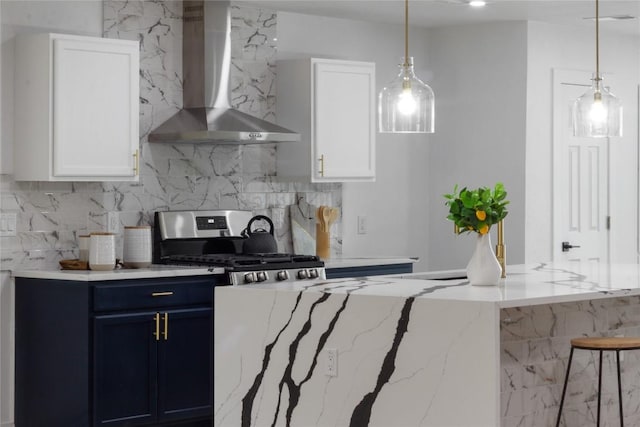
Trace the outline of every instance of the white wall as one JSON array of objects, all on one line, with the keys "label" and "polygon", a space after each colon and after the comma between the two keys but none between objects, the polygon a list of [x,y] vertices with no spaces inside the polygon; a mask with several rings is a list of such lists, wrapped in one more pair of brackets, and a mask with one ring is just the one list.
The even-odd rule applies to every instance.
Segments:
[{"label": "white wall", "polygon": [[[560,242],[552,242],[552,196],[554,187],[551,171],[553,149],[552,144],[552,124],[553,88],[552,73],[554,68],[580,70],[595,72],[595,51],[593,29],[569,28],[530,21],[528,28],[527,74],[526,187],[526,200],[527,212],[536,213],[528,215],[525,226],[526,238],[526,261],[550,260],[552,256],[552,245]],[[613,34],[607,31],[607,23],[602,23],[600,35],[600,57],[601,70],[612,90],[623,102],[624,120],[623,138],[612,138],[610,144],[610,165],[611,261],[616,262],[636,262],[638,231],[638,172],[638,84],[640,80],[640,38]]]},{"label": "white wall", "polygon": [[[505,240],[508,263],[522,263],[524,256],[524,189],[526,97],[526,22],[509,22],[433,29],[429,31],[431,67],[434,73],[433,87],[436,94],[436,132],[429,146],[428,178],[424,182],[426,191],[424,197],[429,199],[429,268],[434,270],[460,268],[465,268],[475,246],[472,235],[454,236],[452,222],[446,219],[448,212],[443,194],[452,192],[455,184],[472,188],[483,186],[493,187],[496,182],[503,182],[508,193],[508,215],[505,220]],[[495,231],[492,229],[492,242],[496,243]]]},{"label": "white wall", "polygon": [[[429,146],[435,143],[431,135],[378,134],[377,139],[376,183],[347,183],[343,185],[343,210],[342,214],[343,252],[344,256],[408,256],[421,258],[414,270],[427,270],[429,259],[426,221],[429,215]],[[278,58],[314,56],[376,62],[376,83],[378,91],[398,74],[397,65],[404,51],[404,35],[402,26],[364,23],[350,20],[318,17],[280,12],[278,16]],[[432,78],[431,58],[425,53],[430,49],[425,29],[410,29],[410,55],[414,56],[417,76],[429,84]],[[357,235],[357,218],[361,215],[367,216],[369,234]],[[438,104],[438,93],[436,89],[436,107]]]}]

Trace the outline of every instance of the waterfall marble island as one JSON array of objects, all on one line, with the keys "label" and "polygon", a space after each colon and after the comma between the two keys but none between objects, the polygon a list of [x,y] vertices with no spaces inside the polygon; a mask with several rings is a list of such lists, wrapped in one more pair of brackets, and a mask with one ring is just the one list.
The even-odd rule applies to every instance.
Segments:
[{"label": "waterfall marble island", "polygon": [[[554,425],[569,351],[569,339],[579,336],[618,335],[640,335],[640,265],[542,264],[507,266],[507,278],[498,286],[470,286],[465,279],[433,280],[438,275],[427,273],[252,286],[216,287],[214,302],[214,410],[216,426],[252,425],[421,426],[541,426]],[[573,372],[564,412],[567,425],[584,425],[594,420],[596,382],[593,356],[587,354],[579,361],[584,365]],[[640,358],[629,351],[622,364],[626,424],[639,425],[640,415],[636,402],[640,400]],[[604,388],[603,416],[615,421],[617,412],[615,380],[611,378],[612,387]],[[605,385],[615,364],[605,363]]]}]

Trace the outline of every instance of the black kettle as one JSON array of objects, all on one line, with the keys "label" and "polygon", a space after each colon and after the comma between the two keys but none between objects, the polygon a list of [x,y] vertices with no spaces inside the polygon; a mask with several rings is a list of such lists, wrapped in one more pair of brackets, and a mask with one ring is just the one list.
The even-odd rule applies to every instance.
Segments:
[{"label": "black kettle", "polygon": [[[257,254],[276,253],[278,252],[277,245],[274,235],[274,225],[269,217],[262,215],[257,215],[250,219],[246,227],[241,234],[245,238],[243,242],[243,254]],[[251,227],[255,221],[258,221],[263,220],[267,222],[270,228],[268,231],[260,228],[252,231]]]}]

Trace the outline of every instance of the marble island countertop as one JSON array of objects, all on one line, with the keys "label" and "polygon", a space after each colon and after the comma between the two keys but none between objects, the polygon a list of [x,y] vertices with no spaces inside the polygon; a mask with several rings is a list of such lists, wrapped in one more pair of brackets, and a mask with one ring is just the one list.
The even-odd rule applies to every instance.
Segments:
[{"label": "marble island countertop", "polygon": [[[472,286],[455,271],[294,282],[264,285],[215,287],[214,305],[214,388],[215,426],[242,425],[364,425],[372,427],[405,426],[482,426],[553,425],[571,336],[610,334],[635,332],[640,293],[640,264],[541,263],[507,266],[507,277],[498,286]],[[578,425],[593,414],[593,401],[576,392],[572,404],[578,414],[570,425]],[[449,280],[433,280],[444,275]]]},{"label": "marble island countertop", "polygon": [[[464,270],[453,270],[438,272],[417,273],[363,278],[348,278],[317,281],[312,284],[302,281],[252,286],[253,289],[268,289],[282,291],[293,291],[343,293],[359,295],[384,296],[406,298],[411,297],[438,300],[447,300],[495,303],[500,308],[574,301],[603,298],[613,296],[640,295],[640,264],[624,264],[536,263],[532,264],[507,266],[507,276],[496,286],[470,286],[464,275]],[[247,289],[246,285],[238,289]]]}]

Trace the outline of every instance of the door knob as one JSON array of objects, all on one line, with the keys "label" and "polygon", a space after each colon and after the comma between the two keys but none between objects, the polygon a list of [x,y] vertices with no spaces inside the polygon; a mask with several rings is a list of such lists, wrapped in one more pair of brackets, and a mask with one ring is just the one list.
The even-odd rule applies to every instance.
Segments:
[{"label": "door knob", "polygon": [[574,245],[569,244],[571,243],[564,241],[566,242],[562,242],[562,251],[564,252],[568,252],[570,249],[575,248],[580,248],[580,246]]}]

